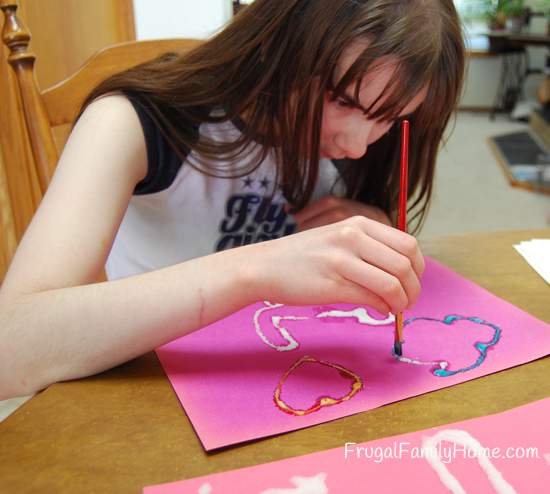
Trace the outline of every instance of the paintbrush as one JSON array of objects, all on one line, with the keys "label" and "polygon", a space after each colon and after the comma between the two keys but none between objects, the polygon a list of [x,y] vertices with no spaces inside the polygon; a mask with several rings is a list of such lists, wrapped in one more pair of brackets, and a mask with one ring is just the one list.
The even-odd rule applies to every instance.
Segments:
[{"label": "paintbrush", "polygon": [[[407,227],[407,207],[408,185],[408,169],[409,135],[409,120],[403,120],[401,130],[401,156],[400,179],[400,186],[398,214],[397,228],[406,233]],[[401,357],[403,353],[403,312],[396,313],[394,340],[394,345],[393,350],[395,355]]]}]

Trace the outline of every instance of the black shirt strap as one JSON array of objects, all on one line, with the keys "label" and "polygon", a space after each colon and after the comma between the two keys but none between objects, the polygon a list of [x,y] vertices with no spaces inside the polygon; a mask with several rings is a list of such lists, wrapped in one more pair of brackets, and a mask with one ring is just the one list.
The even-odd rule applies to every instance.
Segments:
[{"label": "black shirt strap", "polygon": [[137,184],[133,193],[135,195],[144,195],[159,192],[168,188],[173,182],[178,172],[183,164],[182,157],[181,159],[160,131],[158,127],[147,111],[145,102],[138,92],[124,92],[125,95],[133,106],[139,118],[143,131],[146,143],[148,167],[146,177]]}]

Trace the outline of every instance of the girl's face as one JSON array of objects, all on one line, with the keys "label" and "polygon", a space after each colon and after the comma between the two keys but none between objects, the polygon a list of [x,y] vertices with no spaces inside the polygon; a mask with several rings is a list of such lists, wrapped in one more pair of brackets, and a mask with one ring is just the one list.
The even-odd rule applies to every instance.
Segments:
[{"label": "girl's face", "polygon": [[[378,121],[370,119],[364,112],[383,92],[391,78],[396,68],[396,61],[389,58],[376,63],[366,76],[362,79],[359,94],[359,101],[362,108],[355,106],[353,93],[354,89],[353,85],[348,88],[347,97],[340,97],[333,101],[331,92],[327,92],[325,96],[321,134],[321,157],[332,159],[341,159],[346,158],[357,159],[363,156],[367,151],[368,146],[376,141],[390,129],[395,121]],[[336,71],[337,81],[343,76],[365,47],[364,43],[357,43],[352,45],[344,52]],[[400,115],[402,117],[413,113],[426,98],[427,88],[424,88],[409,102]],[[371,110],[375,111],[386,99],[382,98]]]}]

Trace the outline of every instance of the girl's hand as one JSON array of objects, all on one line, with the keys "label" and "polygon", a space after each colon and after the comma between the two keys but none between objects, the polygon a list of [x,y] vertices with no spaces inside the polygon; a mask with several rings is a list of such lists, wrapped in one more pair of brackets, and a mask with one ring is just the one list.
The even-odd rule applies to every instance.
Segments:
[{"label": "girl's hand", "polygon": [[293,215],[298,227],[299,232],[322,226],[338,222],[354,216],[362,216],[379,222],[391,227],[392,224],[386,213],[379,208],[355,201],[330,195],[310,204],[298,213]]},{"label": "girl's hand", "polygon": [[424,260],[415,238],[410,235],[376,221],[360,216],[356,216],[346,220],[274,240],[248,246],[247,260],[251,270],[251,280],[258,294],[264,299],[289,305],[300,305],[334,303],[350,303],[370,306],[382,314],[396,313],[412,306],[418,299],[420,292],[420,279],[425,267]]}]

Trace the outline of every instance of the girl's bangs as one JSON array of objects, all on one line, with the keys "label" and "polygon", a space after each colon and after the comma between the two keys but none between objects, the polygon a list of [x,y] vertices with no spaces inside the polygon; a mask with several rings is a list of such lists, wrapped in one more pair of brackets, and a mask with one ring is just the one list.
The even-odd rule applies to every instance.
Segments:
[{"label": "girl's bangs", "polygon": [[[418,94],[425,87],[430,86],[433,79],[432,71],[436,67],[425,60],[410,59],[406,62],[401,59],[397,62],[394,73],[379,96],[372,102],[368,108],[364,108],[365,115],[371,119],[382,121],[392,121],[398,119],[404,109]],[[347,99],[353,94],[351,102],[358,108],[363,108],[359,96],[363,79],[373,71],[372,66],[375,61],[389,54],[377,53],[378,50],[367,47],[363,53],[359,55],[355,61],[336,84],[331,84],[332,99],[341,97]],[[336,68],[331,79],[334,80]],[[348,93],[349,88],[353,90]],[[422,76],[418,76],[419,72]]]}]

